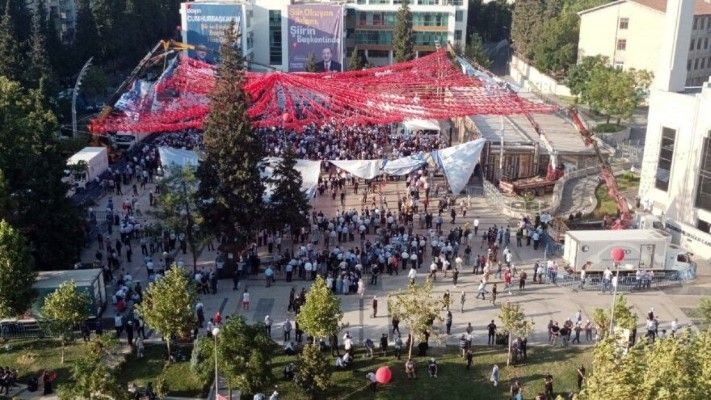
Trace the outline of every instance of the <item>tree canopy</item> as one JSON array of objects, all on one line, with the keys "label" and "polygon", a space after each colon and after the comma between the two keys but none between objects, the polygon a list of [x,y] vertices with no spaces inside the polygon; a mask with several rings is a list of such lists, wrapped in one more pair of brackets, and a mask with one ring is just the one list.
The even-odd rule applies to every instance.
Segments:
[{"label": "tree canopy", "polygon": [[164,338],[170,356],[170,345],[173,337],[185,337],[195,325],[193,307],[197,298],[197,294],[193,284],[180,268],[174,266],[166,272],[164,277],[150,284],[144,292],[143,301],[135,306],[136,311],[146,324]]},{"label": "tree canopy", "polygon": [[340,322],[343,316],[340,306],[340,301],[325,284],[325,282],[321,276],[317,276],[306,296],[306,300],[297,316],[297,321],[304,332],[316,338],[321,337],[329,337],[332,335],[337,334],[340,329]]},{"label": "tree canopy", "polygon": [[310,226],[309,213],[311,207],[308,198],[302,190],[302,184],[303,180],[301,174],[295,169],[296,163],[295,153],[290,147],[283,155],[282,159],[274,169],[270,182],[274,188],[268,203],[265,221],[269,227],[275,231],[283,231],[288,224],[292,238],[300,232],[302,227]]},{"label": "tree canopy", "polygon": [[426,334],[432,335],[434,339],[440,339],[439,330],[434,323],[443,321],[440,312],[445,306],[442,298],[436,298],[432,296],[432,282],[428,280],[424,285],[410,284],[406,290],[400,290],[394,295],[390,296],[389,306],[392,314],[397,315],[402,323],[407,327],[412,339],[410,343],[409,356],[412,357],[412,350],[415,340],[423,340]]},{"label": "tree canopy", "polygon": [[64,364],[64,347],[67,340],[73,339],[73,335],[74,329],[87,319],[89,315],[90,300],[87,294],[77,289],[74,281],[69,281],[62,284],[56,290],[45,297],[42,309],[42,314],[48,323],[51,332],[60,336],[61,344],[61,363]]},{"label": "tree canopy", "polygon": [[478,34],[474,33],[469,37],[469,40],[467,41],[464,53],[465,57],[469,59],[474,61],[480,65],[485,68],[490,68],[491,64],[491,61],[485,49],[483,41],[481,37]]},{"label": "tree canopy", "polygon": [[37,274],[34,268],[34,261],[30,251],[29,245],[24,237],[4,220],[0,220],[0,318],[10,318],[18,316],[28,310],[36,294],[33,286]]},{"label": "tree canopy", "polygon": [[513,336],[526,337],[532,333],[534,325],[533,321],[526,317],[523,307],[520,304],[512,303],[508,302],[502,304],[500,308],[499,319],[501,320],[503,328],[509,333],[509,342],[507,350],[507,365],[510,363],[512,338]]}]

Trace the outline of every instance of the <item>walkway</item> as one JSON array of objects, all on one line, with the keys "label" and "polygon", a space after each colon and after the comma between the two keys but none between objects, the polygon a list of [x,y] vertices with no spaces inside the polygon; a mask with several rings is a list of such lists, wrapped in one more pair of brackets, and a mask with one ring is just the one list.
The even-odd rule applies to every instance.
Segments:
[{"label": "walkway", "polygon": [[572,179],[566,183],[561,198],[561,203],[558,214],[564,217],[580,212],[583,214],[587,214],[593,211],[597,205],[597,201],[595,195],[595,191],[599,183],[599,176],[596,174],[576,178]]}]

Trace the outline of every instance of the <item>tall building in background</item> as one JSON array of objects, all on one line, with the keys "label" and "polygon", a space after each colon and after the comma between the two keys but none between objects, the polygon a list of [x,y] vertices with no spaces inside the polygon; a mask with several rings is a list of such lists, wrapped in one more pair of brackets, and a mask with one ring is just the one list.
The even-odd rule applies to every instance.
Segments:
[{"label": "tall building in background", "polygon": [[[75,0],[45,0],[46,14],[48,18],[52,15],[56,16],[57,25],[56,28],[60,38],[65,43],[71,43],[74,39],[76,25],[77,9]],[[27,0],[26,2],[28,9],[32,10],[36,9],[38,2],[37,0]]]},{"label": "tall building in background", "polygon": [[[668,7],[667,0],[618,0],[590,9],[578,13],[581,19],[578,49],[578,57],[601,55],[607,57],[612,65],[626,70],[631,69],[655,71],[661,55],[661,36],[664,32],[665,20]],[[699,86],[708,79],[711,74],[711,13],[711,4],[703,0],[694,0],[691,18],[682,22],[692,27],[689,31],[688,55],[685,64],[687,70],[686,79],[686,86]],[[670,4],[677,0],[668,0]]]},{"label": "tall building in background", "polygon": [[687,69],[694,28],[694,0],[670,0],[667,6],[667,13],[661,29],[655,37],[659,40],[658,66],[655,70],[655,83],[650,93],[648,121],[639,193],[643,205],[661,220],[676,242],[702,258],[711,259],[711,112],[711,80],[704,83],[703,87],[685,88]]}]

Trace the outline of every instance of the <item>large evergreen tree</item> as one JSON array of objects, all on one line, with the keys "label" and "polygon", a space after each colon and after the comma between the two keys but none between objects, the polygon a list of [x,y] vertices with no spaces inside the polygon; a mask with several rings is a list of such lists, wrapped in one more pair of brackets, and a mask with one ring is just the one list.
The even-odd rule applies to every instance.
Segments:
[{"label": "large evergreen tree", "polygon": [[44,11],[40,12],[44,6],[40,5],[32,20],[32,34],[30,40],[29,68],[26,69],[26,82],[29,87],[40,89],[45,100],[45,104],[49,104],[49,100],[55,91],[55,80],[48,56],[47,51],[47,43],[45,33],[47,29]]},{"label": "large evergreen tree", "polygon": [[73,44],[74,48],[75,66],[77,70],[89,57],[99,57],[99,37],[93,12],[90,6],[90,0],[77,0],[76,5],[77,12],[76,21],[76,31]]},{"label": "large evergreen tree", "polygon": [[488,55],[485,50],[483,40],[477,33],[472,34],[467,42],[464,54],[466,58],[474,61],[480,65],[485,68],[489,68],[491,65],[491,61]]},{"label": "large evergreen tree", "polygon": [[309,227],[309,212],[311,207],[305,193],[302,190],[302,184],[303,180],[299,172],[295,170],[296,161],[295,154],[290,147],[283,155],[282,159],[275,168],[270,183],[274,185],[274,189],[267,207],[266,220],[268,226],[275,231],[283,231],[285,226],[289,226],[293,245],[295,236],[299,234],[302,227]]},{"label": "large evergreen tree", "polygon": [[238,47],[234,23],[231,23],[226,31],[220,49],[221,63],[218,68],[215,86],[210,96],[210,110],[204,122],[204,132],[205,156],[198,169],[200,206],[207,226],[211,228],[216,235],[224,235],[228,242],[231,251],[240,251],[253,236],[260,226],[264,208],[263,203],[264,184],[261,178],[260,169],[264,152],[261,139],[252,128],[250,119],[247,114],[248,100],[244,90],[245,77],[244,72],[244,60]]},{"label": "large evergreen tree", "polygon": [[399,63],[409,61],[415,58],[412,15],[407,0],[403,0],[401,6],[396,15],[394,28],[393,29],[393,45],[395,62]]},{"label": "large evergreen tree", "polygon": [[0,220],[0,318],[13,318],[28,310],[35,295],[33,287],[36,275],[35,269],[28,242],[11,226],[5,220]]},{"label": "large evergreen tree", "polygon": [[71,267],[78,259],[79,250],[85,244],[78,209],[66,196],[67,186],[61,182],[66,160],[58,151],[54,137],[58,124],[53,114],[44,107],[41,94],[35,90],[25,90],[17,83],[0,76],[0,129],[0,169],[4,174],[8,200],[4,205],[0,202],[0,215],[22,233],[31,242],[34,259],[39,269],[65,269]]},{"label": "large evergreen tree", "polygon": [[348,69],[353,71],[362,70],[365,66],[366,63],[363,55],[356,46],[352,51],[349,58]]},{"label": "large evergreen tree", "polygon": [[0,18],[0,76],[4,76],[10,80],[21,81],[24,67],[22,57],[21,42],[17,34],[16,22],[13,13],[13,4],[15,0],[7,0],[2,18]]},{"label": "large evergreen tree", "polygon": [[545,3],[541,0],[522,0],[514,3],[512,18],[511,38],[513,47],[517,55],[527,60],[532,60],[534,56],[534,47],[545,22],[544,18]]}]

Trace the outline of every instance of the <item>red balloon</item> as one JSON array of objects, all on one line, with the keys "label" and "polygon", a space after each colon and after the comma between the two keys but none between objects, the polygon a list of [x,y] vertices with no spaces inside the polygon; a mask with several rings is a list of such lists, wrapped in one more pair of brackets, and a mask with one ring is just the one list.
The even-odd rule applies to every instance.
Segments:
[{"label": "red balloon", "polygon": [[384,367],[380,367],[376,372],[376,379],[378,383],[382,384],[386,384],[390,382],[392,378],[392,373],[389,367],[385,366]]},{"label": "red balloon", "polygon": [[619,248],[616,248],[611,251],[611,256],[614,262],[621,262],[624,258],[625,254],[623,249]]},{"label": "red balloon", "polygon": [[291,116],[290,113],[286,112],[282,114],[282,121],[285,123],[289,122],[291,120]]}]

